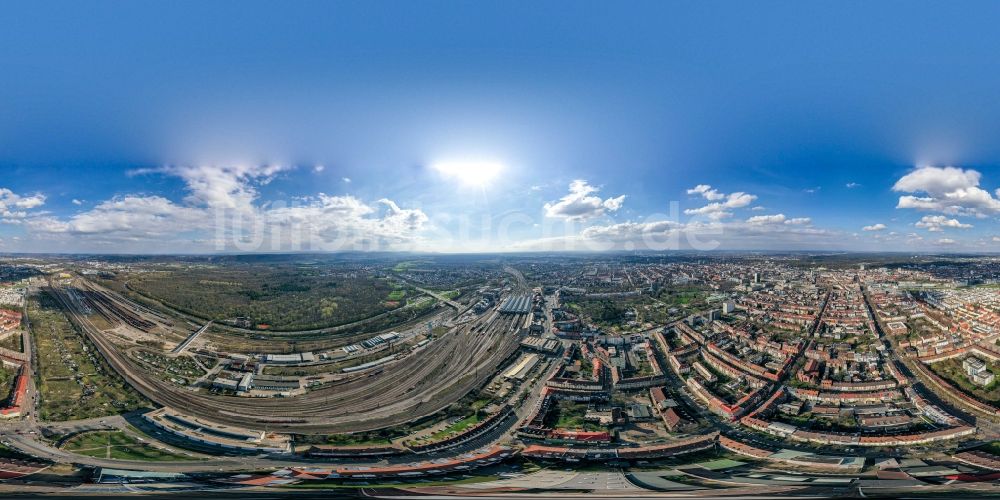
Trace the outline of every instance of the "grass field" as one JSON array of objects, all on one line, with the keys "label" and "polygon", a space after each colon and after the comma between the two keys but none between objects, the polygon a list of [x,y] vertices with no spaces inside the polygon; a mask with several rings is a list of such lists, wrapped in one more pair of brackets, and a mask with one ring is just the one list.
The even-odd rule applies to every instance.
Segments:
[{"label": "grass field", "polygon": [[[991,384],[985,387],[974,384],[968,377],[962,367],[962,359],[957,358],[953,358],[934,363],[929,365],[932,371],[949,381],[962,391],[979,399],[989,403],[995,404],[1000,403],[1000,376]],[[987,361],[987,368],[995,374],[1000,375],[1000,364],[994,363]]]},{"label": "grass field", "polygon": [[94,347],[76,330],[56,304],[55,299],[45,293],[29,298],[28,310],[38,354],[37,383],[40,394],[40,416],[43,420],[52,421],[74,420],[118,414],[145,406],[147,402],[126,384],[107,364]]},{"label": "grass field", "polygon": [[703,468],[714,471],[723,470],[746,465],[746,462],[737,461],[723,458],[721,459],[705,462],[698,463],[697,465]]},{"label": "grass field", "polygon": [[192,457],[171,453],[141,442],[129,435],[121,431],[95,431],[76,435],[69,439],[62,445],[62,449],[82,455],[99,458],[107,458],[123,460],[156,461],[176,461],[197,460]]},{"label": "grass field", "polygon": [[16,351],[23,351],[22,339],[20,334],[15,333],[7,337],[0,341],[0,347]]},{"label": "grass field", "polygon": [[583,420],[587,411],[587,404],[581,404],[566,400],[561,400],[552,408],[546,416],[546,420],[548,424],[556,428],[563,429],[591,431],[599,431],[603,428],[599,425]]},{"label": "grass field", "polygon": [[431,441],[435,441],[446,438],[450,435],[459,433],[471,426],[479,422],[481,419],[478,414],[474,414],[461,419],[453,423],[441,431],[432,434]]},{"label": "grass field", "polygon": [[412,269],[418,268],[422,265],[428,265],[431,263],[427,261],[412,260],[414,261],[403,261],[396,263],[392,270],[392,271],[397,272],[406,272]]},{"label": "grass field", "polygon": [[0,364],[0,405],[8,400],[15,382],[17,374],[17,370]]}]

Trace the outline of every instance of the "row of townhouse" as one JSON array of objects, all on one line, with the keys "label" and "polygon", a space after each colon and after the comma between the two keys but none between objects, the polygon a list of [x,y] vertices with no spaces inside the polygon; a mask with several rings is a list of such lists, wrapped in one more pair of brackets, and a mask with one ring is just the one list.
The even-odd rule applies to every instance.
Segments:
[{"label": "row of townhouse", "polygon": [[708,350],[700,350],[700,353],[702,358],[710,367],[727,376],[734,379],[744,379],[752,388],[767,386],[770,382],[755,375],[750,374],[731,365],[724,361]]},{"label": "row of townhouse", "polygon": [[801,388],[789,388],[789,390],[796,398],[815,402],[830,403],[857,403],[870,404],[886,402],[902,399],[904,395],[898,390],[886,390],[863,392],[832,392]]},{"label": "row of townhouse", "polygon": [[710,353],[716,355],[727,363],[750,375],[775,382],[779,380],[783,375],[789,359],[784,360],[784,366],[777,373],[766,368],[750,362],[745,361],[723,349],[713,342],[707,343],[707,348]]},{"label": "row of townhouse", "polygon": [[553,460],[576,461],[603,461],[616,459],[631,460],[650,459],[671,457],[705,450],[713,448],[719,436],[718,431],[708,434],[698,435],[666,443],[635,447],[605,448],[587,448],[533,445],[527,447],[522,450],[521,455],[526,457]]},{"label": "row of townhouse", "polygon": [[689,390],[705,403],[709,410],[730,421],[734,421],[744,415],[762,401],[767,393],[767,387],[759,387],[748,393],[732,404],[728,403],[717,396],[709,390],[695,377],[690,377],[686,380],[686,384]]}]

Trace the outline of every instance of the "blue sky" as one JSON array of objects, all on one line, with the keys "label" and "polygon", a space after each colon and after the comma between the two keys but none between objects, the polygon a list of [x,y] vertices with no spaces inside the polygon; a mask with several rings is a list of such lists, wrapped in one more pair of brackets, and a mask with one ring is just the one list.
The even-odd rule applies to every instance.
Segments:
[{"label": "blue sky", "polygon": [[997,2],[721,2],[660,2],[617,4],[578,2],[424,2],[210,2],[7,3],[0,44],[0,251],[187,252],[375,249],[387,250],[480,251],[643,249],[783,249],[991,251],[1000,243],[1000,143],[993,134],[1000,124]]}]

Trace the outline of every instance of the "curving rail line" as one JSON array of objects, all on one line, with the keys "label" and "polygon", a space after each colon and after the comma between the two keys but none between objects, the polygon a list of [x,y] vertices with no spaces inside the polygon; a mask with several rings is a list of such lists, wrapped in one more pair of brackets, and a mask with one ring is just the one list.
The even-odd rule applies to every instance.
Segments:
[{"label": "curving rail line", "polygon": [[79,314],[61,290],[50,288],[50,292],[57,297],[72,321],[77,324],[116,371],[139,392],[152,401],[218,423],[272,431],[308,434],[367,431],[404,423],[440,411],[492,377],[502,362],[515,352],[518,346],[518,317],[492,317],[481,333],[471,333],[473,324],[449,332],[419,352],[387,366],[385,370],[368,374],[362,373],[339,385],[319,388],[300,396],[285,398],[249,398],[199,394],[158,379],[135,365],[85,317]]}]

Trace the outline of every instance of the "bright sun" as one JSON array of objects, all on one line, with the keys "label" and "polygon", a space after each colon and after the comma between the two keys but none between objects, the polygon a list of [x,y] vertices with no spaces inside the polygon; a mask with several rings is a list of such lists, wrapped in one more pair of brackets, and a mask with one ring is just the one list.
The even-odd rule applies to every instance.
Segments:
[{"label": "bright sun", "polygon": [[447,177],[458,179],[462,184],[479,187],[483,187],[498,176],[505,166],[502,163],[494,161],[472,160],[460,160],[456,161],[443,161],[432,164],[432,168]]}]

